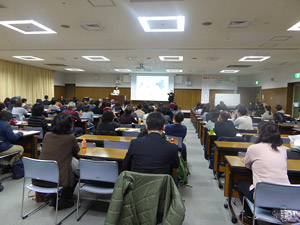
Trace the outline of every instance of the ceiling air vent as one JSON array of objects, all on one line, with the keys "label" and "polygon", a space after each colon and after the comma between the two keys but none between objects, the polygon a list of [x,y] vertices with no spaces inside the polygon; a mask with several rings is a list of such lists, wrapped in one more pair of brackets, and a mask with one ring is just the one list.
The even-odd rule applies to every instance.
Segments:
[{"label": "ceiling air vent", "polygon": [[140,2],[159,2],[174,1],[185,1],[183,0],[131,0],[129,1],[133,3]]},{"label": "ceiling air vent", "polygon": [[88,24],[81,24],[80,26],[86,30],[89,31],[103,31],[103,28],[100,24],[96,23],[90,23]]},{"label": "ceiling air vent", "polygon": [[249,26],[254,20],[252,19],[244,19],[240,20],[233,20],[228,23],[227,28],[245,28]]},{"label": "ceiling air vent", "polygon": [[114,4],[113,0],[88,0],[89,3],[94,7],[108,7],[115,6],[115,2]]},{"label": "ceiling air vent", "polygon": [[67,65],[61,64],[44,64],[48,66],[59,67],[65,67]]},{"label": "ceiling air vent", "polygon": [[253,65],[228,65],[227,68],[248,68],[252,66]]}]

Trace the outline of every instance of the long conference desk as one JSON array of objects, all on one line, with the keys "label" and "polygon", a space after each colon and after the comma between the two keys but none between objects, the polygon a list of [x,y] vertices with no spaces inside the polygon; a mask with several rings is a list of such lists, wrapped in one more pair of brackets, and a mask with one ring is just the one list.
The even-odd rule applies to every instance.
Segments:
[{"label": "long conference desk", "polygon": [[13,141],[12,140],[12,144],[19,145],[23,146],[24,150],[24,151],[23,155],[27,157],[36,158],[37,158],[37,134],[41,133],[39,132],[41,131],[30,131],[18,130],[14,130],[14,133],[21,132],[23,133],[23,137],[20,138],[20,139]]},{"label": "long conference desk", "polygon": [[[225,208],[228,208],[231,215],[231,221],[236,224],[237,220],[236,215],[232,206],[232,197],[237,198],[239,197],[237,189],[238,182],[247,181],[252,184],[252,173],[251,169],[247,169],[242,159],[244,157],[226,155],[225,158],[226,162],[225,173],[225,180],[224,197],[227,197],[226,202],[224,205]],[[287,159],[287,166],[289,179],[292,184],[300,184],[300,160],[293,160]]]}]

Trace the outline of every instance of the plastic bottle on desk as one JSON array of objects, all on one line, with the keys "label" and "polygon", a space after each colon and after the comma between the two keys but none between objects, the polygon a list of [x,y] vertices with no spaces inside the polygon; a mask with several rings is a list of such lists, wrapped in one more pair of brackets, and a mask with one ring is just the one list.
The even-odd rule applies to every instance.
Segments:
[{"label": "plastic bottle on desk", "polygon": [[85,154],[86,153],[87,143],[86,139],[84,138],[83,137],[82,144],[82,152]]},{"label": "plastic bottle on desk", "polygon": [[212,135],[214,134],[214,132],[213,128],[211,128],[209,134]]}]

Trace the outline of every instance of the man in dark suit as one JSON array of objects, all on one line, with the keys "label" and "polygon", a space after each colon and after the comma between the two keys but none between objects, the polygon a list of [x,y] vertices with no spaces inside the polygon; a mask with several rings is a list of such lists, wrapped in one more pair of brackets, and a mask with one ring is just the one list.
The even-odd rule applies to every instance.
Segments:
[{"label": "man in dark suit", "polygon": [[162,137],[163,129],[164,131],[165,120],[164,116],[158,112],[150,113],[146,120],[146,128],[148,132],[148,135],[131,141],[131,144],[124,160],[123,165],[123,169],[132,171],[144,173],[163,174],[171,174],[173,168],[178,168],[179,166],[178,149],[177,145],[171,143],[166,140]]},{"label": "man in dark suit", "polygon": [[228,120],[230,116],[230,114],[226,111],[222,111],[220,115],[217,122],[215,123],[215,127],[214,131],[218,137],[236,137],[237,131],[233,123],[233,122]]}]

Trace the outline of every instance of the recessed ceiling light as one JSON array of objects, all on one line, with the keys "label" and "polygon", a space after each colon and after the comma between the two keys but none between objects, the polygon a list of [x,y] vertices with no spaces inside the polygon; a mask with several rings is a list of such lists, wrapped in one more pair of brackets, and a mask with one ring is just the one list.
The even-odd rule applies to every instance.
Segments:
[{"label": "recessed ceiling light", "polygon": [[237,73],[240,71],[238,70],[224,70],[220,71],[220,73]]},{"label": "recessed ceiling light", "polygon": [[109,61],[111,60],[103,56],[83,56],[81,57],[91,61]]},{"label": "recessed ceiling light", "polygon": [[300,31],[300,21],[288,29],[288,31]]},{"label": "recessed ceiling light", "polygon": [[84,71],[84,70],[77,68],[65,68],[65,70],[69,71],[80,72]]},{"label": "recessed ceiling light", "polygon": [[165,71],[175,73],[180,73],[184,71],[181,69],[168,69]]},{"label": "recessed ceiling light", "polygon": [[44,59],[39,58],[32,56],[14,56],[12,57],[16,58],[29,61],[43,61]]},{"label": "recessed ceiling light", "polygon": [[185,18],[184,16],[165,16],[163,17],[138,17],[138,19],[145,32],[184,32]]},{"label": "recessed ceiling light", "polygon": [[159,59],[162,61],[170,61],[174,62],[183,61],[183,56],[159,56]]},{"label": "recessed ceiling light", "polygon": [[272,56],[246,56],[242,58],[238,61],[247,61],[260,62],[270,58]]},{"label": "recessed ceiling light", "polygon": [[17,20],[13,21],[0,21],[0,24],[14,30],[24,34],[52,34],[56,33],[56,32],[45,26],[33,20]]},{"label": "recessed ceiling light", "polygon": [[132,72],[132,70],[128,69],[114,69],[115,71],[120,72]]}]

